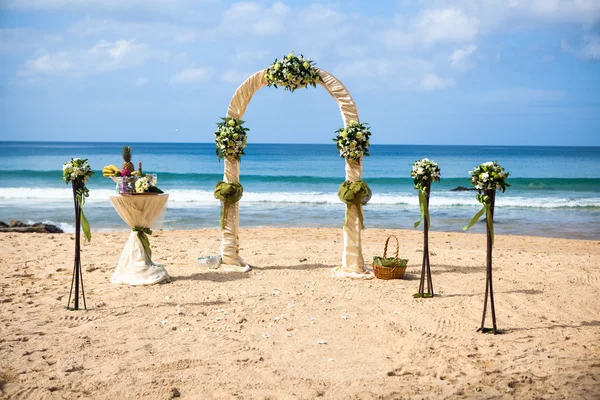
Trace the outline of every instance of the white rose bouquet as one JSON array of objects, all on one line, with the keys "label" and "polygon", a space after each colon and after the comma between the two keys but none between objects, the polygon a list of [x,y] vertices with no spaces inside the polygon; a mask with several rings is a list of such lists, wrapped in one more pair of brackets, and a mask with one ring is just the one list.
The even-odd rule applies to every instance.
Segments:
[{"label": "white rose bouquet", "polygon": [[85,198],[89,196],[89,189],[85,186],[89,179],[94,173],[89,164],[87,159],[73,158],[71,160],[64,163],[62,168],[63,172],[62,179],[66,184],[72,183],[75,197],[77,201],[76,210],[79,209],[79,215],[85,238],[89,241],[91,240],[91,232],[89,223],[83,212],[83,206],[85,202]]},{"label": "white rose bouquet", "polygon": [[152,175],[148,175],[138,178],[135,182],[135,189],[136,193],[143,193],[150,192],[159,193],[163,193],[163,191],[159,189],[156,185],[156,183],[153,179]]},{"label": "white rose bouquet", "polygon": [[248,128],[243,127],[244,121],[228,117],[222,118],[222,122],[217,123],[217,129],[215,132],[216,154],[220,160],[226,157],[232,157],[239,160],[244,153],[244,149],[247,143],[247,134]]},{"label": "white rose bouquet", "polygon": [[305,59],[303,55],[295,56],[294,52],[292,52],[280,60],[276,59],[265,71],[265,78],[267,82],[267,86],[275,86],[273,87],[283,86],[285,90],[289,90],[292,92],[297,89],[305,87],[309,85],[316,87],[316,83],[322,79],[314,65],[314,62],[307,58]]},{"label": "white rose bouquet", "polygon": [[[62,180],[67,184],[74,182],[77,187],[85,187],[85,185],[89,179],[94,173],[91,169],[87,159],[74,158],[68,161],[63,164],[63,175]],[[87,191],[87,187],[85,190]]]},{"label": "white rose bouquet", "polygon": [[503,193],[510,185],[505,182],[509,175],[497,162],[492,162],[490,161],[475,167],[473,171],[468,171],[471,176],[471,185],[476,187],[479,192],[483,190],[501,190]]},{"label": "white rose bouquet", "polygon": [[143,177],[138,179],[135,183],[135,187],[136,193],[141,193],[148,192],[150,188],[150,182],[147,177]]},{"label": "white rose bouquet", "polygon": [[440,181],[440,169],[438,164],[426,158],[415,162],[412,167],[411,175],[414,179],[414,188],[418,190],[424,190],[428,183]]},{"label": "white rose bouquet", "polygon": [[414,178],[414,188],[419,191],[419,202],[421,214],[421,219],[414,223],[414,228],[418,227],[422,220],[426,219],[428,227],[431,227],[427,197],[429,193],[427,188],[434,182],[440,181],[440,169],[437,163],[426,158],[414,162],[410,176]]},{"label": "white rose bouquet", "polygon": [[465,231],[473,226],[485,211],[488,228],[490,232],[493,244],[494,233],[493,220],[493,214],[492,209],[495,198],[495,191],[498,190],[505,193],[506,188],[511,186],[505,182],[509,175],[497,162],[490,161],[475,167],[473,171],[469,171],[471,178],[471,185],[476,187],[478,193],[475,198],[484,206],[473,218],[468,225],[462,227]]},{"label": "white rose bouquet", "polygon": [[341,128],[336,131],[337,135],[333,140],[335,142],[341,156],[348,160],[360,163],[364,155],[365,156],[370,156],[369,151],[369,139],[371,134],[369,125],[365,123],[359,123],[353,120],[350,120],[346,128]]}]

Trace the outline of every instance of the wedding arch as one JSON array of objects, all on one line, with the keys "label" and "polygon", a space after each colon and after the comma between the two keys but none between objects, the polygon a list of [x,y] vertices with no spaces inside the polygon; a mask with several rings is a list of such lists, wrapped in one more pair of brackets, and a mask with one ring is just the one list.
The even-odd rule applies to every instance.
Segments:
[{"label": "wedding arch", "polygon": [[341,265],[333,269],[332,276],[369,279],[374,275],[365,267],[361,243],[361,231],[363,227],[363,218],[362,207],[370,195],[370,188],[361,180],[362,170],[362,155],[368,155],[368,127],[360,123],[357,107],[349,92],[341,82],[329,73],[313,66],[312,60],[290,54],[280,61],[276,60],[269,68],[256,72],[248,78],[238,87],[229,104],[226,116],[216,132],[217,154],[224,159],[224,177],[215,190],[215,197],[223,201],[221,213],[221,262],[219,270],[245,272],[251,269],[250,265],[244,261],[239,252],[239,201],[243,190],[240,183],[240,158],[246,143],[245,133],[248,129],[242,127],[242,118],[250,101],[255,93],[264,86],[281,86],[292,92],[298,88],[319,84],[335,99],[339,107],[344,125],[340,130],[337,143],[340,154],[346,158],[345,171],[345,181],[340,188],[340,199],[346,203],[346,211],[343,232],[343,249]]}]

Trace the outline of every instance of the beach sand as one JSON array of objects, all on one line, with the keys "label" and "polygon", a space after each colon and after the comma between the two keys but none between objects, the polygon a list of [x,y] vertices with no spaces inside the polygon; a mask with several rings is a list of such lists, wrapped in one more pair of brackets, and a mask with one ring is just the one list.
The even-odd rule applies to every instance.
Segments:
[{"label": "beach sand", "polygon": [[197,257],[219,253],[219,230],[158,231],[150,238],[154,260],[165,264],[172,277],[171,283],[143,287],[117,286],[108,282],[129,232],[94,233],[91,244],[81,246],[88,311],[65,310],[72,275],[74,234],[0,233],[0,398],[168,399],[175,395],[192,399],[287,399],[516,398],[521,399],[600,398],[600,242],[517,236],[497,236],[494,251],[494,284],[498,327],[505,332],[497,336],[475,332],[481,321],[485,283],[485,236],[480,234],[431,232],[430,242],[433,283],[439,296],[433,299],[412,299],[418,288],[422,256],[422,232],[368,229],[363,232],[363,253],[367,261],[382,253],[387,234],[399,236],[401,256],[410,260],[405,280],[358,280],[330,278],[331,269],[341,261],[342,229],[262,229],[240,229],[242,257],[255,267],[250,273],[220,273],[198,264]]}]

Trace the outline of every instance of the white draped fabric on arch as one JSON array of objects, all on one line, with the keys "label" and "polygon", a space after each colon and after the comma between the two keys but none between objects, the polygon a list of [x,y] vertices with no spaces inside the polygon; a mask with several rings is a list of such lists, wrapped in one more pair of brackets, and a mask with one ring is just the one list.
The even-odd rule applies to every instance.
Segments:
[{"label": "white draped fabric on arch", "polygon": [[[362,228],[360,218],[362,205],[346,205],[346,222],[343,229],[343,236],[344,246],[341,265],[333,269],[332,275],[336,277],[346,277],[364,279],[369,279],[373,277],[372,273],[366,269],[361,247],[361,232]],[[244,272],[251,270],[250,265],[244,261],[239,252],[239,201],[227,206],[226,213],[227,217],[222,228],[221,261],[220,270]],[[333,76],[325,71],[315,68],[321,78],[317,83],[325,88],[338,104],[345,127],[352,121],[360,122],[356,105],[350,94],[343,84]],[[266,85],[265,70],[261,70],[251,76],[239,86],[230,102],[226,117],[241,120],[252,97],[259,89]],[[224,182],[231,183],[239,182],[240,176],[240,161],[232,157],[225,157],[224,168]],[[347,181],[355,182],[361,180],[362,172],[362,163],[346,160],[345,171],[345,177]]]}]

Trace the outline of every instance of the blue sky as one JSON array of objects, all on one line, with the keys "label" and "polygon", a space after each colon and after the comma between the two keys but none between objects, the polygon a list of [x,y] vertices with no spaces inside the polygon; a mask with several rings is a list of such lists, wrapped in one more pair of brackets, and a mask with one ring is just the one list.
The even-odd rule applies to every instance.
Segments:
[{"label": "blue sky", "polygon": [[[0,140],[104,141],[127,142],[212,142],[214,126],[224,114],[235,90],[250,74],[266,68],[273,60],[293,51],[314,59],[317,66],[335,75],[349,90],[357,104],[362,121],[371,124],[373,144],[534,145],[600,145],[600,0],[542,0],[314,1],[127,0],[0,0]],[[342,122],[336,103],[322,87],[291,92],[265,87],[256,93],[243,117],[250,129],[249,140],[258,143],[329,143]]]}]

